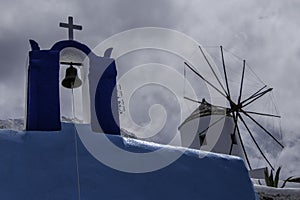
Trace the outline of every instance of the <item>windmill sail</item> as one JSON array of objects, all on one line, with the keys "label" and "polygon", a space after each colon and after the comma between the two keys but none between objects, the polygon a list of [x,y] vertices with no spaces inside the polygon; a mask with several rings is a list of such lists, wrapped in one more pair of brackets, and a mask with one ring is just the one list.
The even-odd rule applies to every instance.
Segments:
[{"label": "windmill sail", "polygon": [[[268,87],[259,79],[259,83],[263,83],[263,87],[254,87],[254,83],[253,79],[247,82],[246,77],[249,72],[249,68],[253,78],[258,78],[248,65],[245,60],[242,60],[241,67],[234,67],[230,74],[225,63],[225,58],[222,45],[220,48],[221,52],[219,61],[219,65],[213,64],[204,51],[199,45],[200,53],[205,57],[208,67],[216,80],[213,82],[205,76],[201,74],[200,68],[185,62],[185,65],[198,77],[200,81],[203,81],[228,102],[226,106],[220,106],[212,105],[204,100],[201,102],[185,97],[188,100],[201,104],[179,127],[182,139],[182,145],[186,147],[239,156],[245,159],[249,169],[253,169],[246,149],[251,141],[257,153],[256,157],[261,157],[273,170],[274,168],[272,164],[257,138],[257,133],[263,134],[271,139],[278,147],[283,148],[283,146],[277,137],[259,120],[256,117],[281,118],[278,114],[270,113],[253,109],[253,104],[258,104],[257,108],[263,108],[267,105],[259,102],[269,94],[273,89]],[[219,77],[215,71],[223,71],[223,76]],[[238,78],[232,79],[231,74],[238,74]],[[216,69],[212,66],[220,66],[220,69]],[[230,82],[235,82],[235,85],[230,84]],[[245,137],[249,140],[244,141]],[[238,91],[237,94],[233,92]]]}]

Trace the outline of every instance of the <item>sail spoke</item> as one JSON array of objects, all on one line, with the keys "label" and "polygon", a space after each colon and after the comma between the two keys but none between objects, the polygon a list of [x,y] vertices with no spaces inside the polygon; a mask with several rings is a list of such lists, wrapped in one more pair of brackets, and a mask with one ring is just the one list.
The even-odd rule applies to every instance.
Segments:
[{"label": "sail spoke", "polygon": [[198,76],[204,81],[208,84],[223,96],[226,98],[228,97],[215,86],[207,80],[198,72],[191,66],[186,62],[183,63]]},{"label": "sail spoke", "polygon": [[268,86],[266,85],[261,88],[259,90],[249,97],[241,102],[242,104],[253,98],[257,96],[258,94],[259,93]]},{"label": "sail spoke", "polygon": [[273,89],[274,88],[270,88],[256,95],[256,97],[255,97],[249,102],[242,106],[245,107],[250,104],[252,103],[266,94],[272,91]]},{"label": "sail spoke", "polygon": [[[237,127],[237,131],[241,145],[243,152],[245,156],[245,158],[250,170],[252,170],[252,169],[247,153],[243,142],[242,139],[240,131],[238,125],[235,127]],[[234,118],[236,124],[238,123],[238,119],[236,115]]]},{"label": "sail spoke", "polygon": [[195,100],[185,96],[184,95],[184,99],[186,99],[193,102],[197,103],[201,103],[201,101]]},{"label": "sail spoke", "polygon": [[240,120],[241,120],[248,132],[254,143],[261,154],[266,161],[273,170],[274,170],[273,166],[272,165],[265,155],[264,154],[263,152],[256,141],[252,133],[244,120],[240,114],[238,112],[238,116]]},{"label": "sail spoke", "polygon": [[215,125],[226,117],[226,115],[222,116],[222,117],[211,124],[205,129],[199,133],[199,136],[203,133],[207,131],[207,130]]},{"label": "sail spoke", "polygon": [[243,111],[249,114],[253,114],[257,115],[266,116],[280,118],[282,117],[278,115],[276,115],[265,113],[255,112],[251,111]]},{"label": "sail spoke", "polygon": [[240,92],[238,100],[238,104],[240,104],[242,93],[244,79],[245,69],[245,65],[246,61],[244,59],[243,61],[243,68],[241,81],[240,88]]},{"label": "sail spoke", "polygon": [[271,133],[259,123],[251,116],[249,114],[242,110],[243,114],[244,114],[249,118],[258,126],[266,133],[283,148],[285,147],[271,134]]},{"label": "sail spoke", "polygon": [[229,100],[231,95],[230,94],[230,92],[229,85],[227,75],[225,61],[224,59],[223,48],[224,47],[220,46],[221,51],[222,63],[224,73],[226,86],[227,90],[227,93]]},{"label": "sail spoke", "polygon": [[[230,148],[229,155],[232,155],[232,151],[233,147],[234,144],[232,140],[231,139],[231,144]],[[237,123],[235,123],[234,130],[232,135],[235,137],[236,132],[237,128]],[[234,115],[234,114],[233,113],[233,115]],[[234,118],[235,118],[235,117],[234,116]],[[235,121],[235,120],[234,119],[234,121]]]},{"label": "sail spoke", "polygon": [[[242,106],[245,107],[252,103],[258,99],[262,97],[266,94],[272,91],[273,89],[274,88],[270,88],[266,90],[253,96],[253,97],[247,100],[249,101],[250,99],[250,102],[247,102],[247,103]],[[241,104],[245,103],[247,101],[243,101]]]},{"label": "sail spoke", "polygon": [[224,87],[219,78],[216,74],[215,71],[211,65],[209,61],[203,51],[200,45],[199,48],[208,65],[213,73],[220,86],[221,86],[227,97],[228,95],[228,94]]}]

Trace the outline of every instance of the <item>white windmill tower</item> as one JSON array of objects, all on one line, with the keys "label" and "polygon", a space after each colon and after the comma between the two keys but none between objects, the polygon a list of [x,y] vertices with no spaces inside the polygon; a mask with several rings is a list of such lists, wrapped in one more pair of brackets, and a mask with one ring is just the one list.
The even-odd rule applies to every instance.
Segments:
[{"label": "white windmill tower", "polygon": [[[218,153],[235,155],[240,157],[244,157],[240,142],[233,133],[235,128],[233,116],[228,108],[217,106],[212,105],[203,98],[199,105],[192,113],[189,117],[185,119],[179,127],[181,134],[181,140],[182,146],[191,148],[196,149],[200,149],[205,151],[209,151]],[[186,99],[193,101],[193,100],[186,97]],[[197,127],[196,134],[195,134],[195,127]],[[232,143],[234,145],[227,145]]]}]

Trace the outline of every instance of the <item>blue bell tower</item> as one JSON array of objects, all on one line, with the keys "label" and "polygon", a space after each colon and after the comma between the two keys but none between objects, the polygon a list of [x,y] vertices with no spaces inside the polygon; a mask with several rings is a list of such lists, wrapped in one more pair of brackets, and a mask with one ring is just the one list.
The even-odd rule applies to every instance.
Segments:
[{"label": "blue bell tower", "polygon": [[103,57],[94,54],[89,47],[77,41],[73,40],[73,29],[82,30],[81,26],[73,24],[73,18],[69,16],[69,24],[60,23],[60,26],[69,29],[69,40],[65,40],[57,42],[49,50],[41,50],[37,42],[30,40],[31,50],[29,53],[29,60],[27,88],[26,125],[26,130],[37,131],[57,131],[61,129],[60,106],[59,78],[60,64],[60,52],[64,49],[70,47],[80,50],[89,58],[89,73],[88,77],[89,85],[91,125],[93,131],[111,134],[120,134],[118,106],[116,86],[116,81],[117,73],[115,60],[110,57],[111,48],[107,50]]}]

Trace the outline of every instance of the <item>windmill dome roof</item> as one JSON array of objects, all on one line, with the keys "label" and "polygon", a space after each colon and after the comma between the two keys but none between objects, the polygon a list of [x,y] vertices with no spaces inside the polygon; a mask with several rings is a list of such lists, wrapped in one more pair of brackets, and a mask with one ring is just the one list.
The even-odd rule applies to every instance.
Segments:
[{"label": "windmill dome roof", "polygon": [[203,97],[202,101],[198,107],[193,111],[189,117],[187,117],[179,127],[178,129],[179,129],[185,124],[188,122],[193,120],[199,118],[212,115],[226,115],[230,117],[232,117],[232,116],[229,111],[229,108],[227,108],[220,106],[216,106],[209,103]]}]

